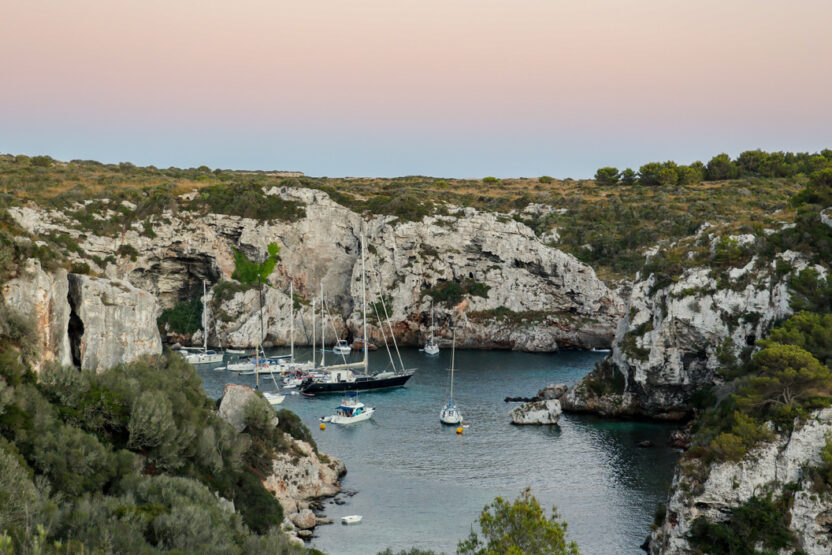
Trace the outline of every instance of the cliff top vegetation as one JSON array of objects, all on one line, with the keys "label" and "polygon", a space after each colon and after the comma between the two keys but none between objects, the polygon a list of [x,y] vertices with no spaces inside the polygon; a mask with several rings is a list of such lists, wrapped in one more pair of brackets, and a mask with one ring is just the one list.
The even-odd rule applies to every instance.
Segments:
[{"label": "cliff top vegetation", "polygon": [[[789,199],[800,190],[809,174],[832,167],[832,149],[817,154],[747,151],[733,159],[721,153],[706,163],[680,165],[670,161],[644,164],[638,170],[601,167],[593,180],[554,179],[548,176],[521,178],[448,179],[419,176],[372,178],[289,177],[279,172],[212,169],[205,166],[190,169],[141,167],[128,163],[110,164],[81,160],[63,162],[44,156],[0,155],[0,206],[30,202],[65,210],[83,229],[100,234],[115,234],[136,221],[145,221],[148,233],[152,233],[152,220],[167,210],[223,213],[261,219],[293,220],[303,216],[302,204],[263,194],[271,186],[311,188],[327,192],[334,201],[361,213],[393,215],[403,220],[417,220],[428,214],[442,212],[446,203],[504,213],[530,226],[539,236],[556,229],[559,235],[553,244],[595,267],[603,278],[631,277],[642,266],[644,250],[660,241],[678,239],[693,234],[703,222],[729,222],[744,225],[775,223],[769,214],[781,209],[775,220],[790,222]],[[190,200],[180,196],[195,190],[200,193]]]}]

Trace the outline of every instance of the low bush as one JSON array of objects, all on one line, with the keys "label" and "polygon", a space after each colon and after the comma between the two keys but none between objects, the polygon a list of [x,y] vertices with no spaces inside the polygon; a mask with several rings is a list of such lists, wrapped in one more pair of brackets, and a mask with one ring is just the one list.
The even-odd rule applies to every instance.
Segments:
[{"label": "low bush", "polygon": [[776,500],[770,494],[766,496],[754,496],[740,506],[729,510],[728,518],[721,522],[711,522],[704,517],[699,517],[694,521],[688,538],[692,546],[700,552],[714,555],[748,553],[757,553],[760,547],[769,552],[776,553],[786,549],[799,547],[797,541],[789,530],[791,496],[787,494]]},{"label": "low bush", "polygon": [[203,307],[200,297],[178,303],[172,308],[164,310],[157,321],[160,333],[171,332],[185,334],[192,334],[202,327],[202,313]]}]

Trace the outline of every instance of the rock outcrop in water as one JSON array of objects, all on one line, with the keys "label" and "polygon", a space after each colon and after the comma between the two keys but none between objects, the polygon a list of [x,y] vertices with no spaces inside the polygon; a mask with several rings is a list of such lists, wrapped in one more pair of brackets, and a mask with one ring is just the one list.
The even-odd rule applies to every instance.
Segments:
[{"label": "rock outcrop in water", "polygon": [[511,410],[510,415],[512,419],[512,423],[516,425],[549,425],[557,423],[562,411],[559,401],[554,399],[537,401],[525,403]]},{"label": "rock outcrop in water", "polygon": [[[267,193],[303,203],[306,216],[294,222],[266,222],[215,213],[196,218],[192,213],[166,213],[154,223],[152,236],[138,223],[117,238],[79,232],[64,213],[29,207],[8,210],[20,225],[34,233],[63,233],[76,239],[84,252],[102,264],[85,259],[93,269],[152,293],[163,308],[201,295],[202,281],[230,280],[234,269],[234,248],[254,259],[262,257],[271,241],[281,246],[281,260],[266,291],[266,344],[288,344],[288,288],[291,280],[298,296],[296,327],[297,344],[307,344],[311,337],[311,307],[307,305],[323,285],[332,319],[326,330],[330,337],[360,334],[360,237],[367,236],[368,299],[381,310],[379,300],[384,296],[398,341],[414,346],[423,342],[429,325],[432,298],[439,341],[448,341],[455,327],[458,347],[551,351],[566,347],[587,348],[609,345],[624,308],[621,299],[598,279],[593,270],[573,257],[546,245],[530,228],[503,215],[447,206],[446,215],[428,216],[417,222],[402,222],[390,216],[364,217],[332,201],[325,192],[284,187]],[[208,339],[212,345],[246,347],[257,344],[260,335],[256,293],[238,292],[216,304]],[[371,326],[371,339],[381,341],[381,326]],[[373,307],[368,317],[377,321]]]},{"label": "rock outcrop in water", "polygon": [[694,552],[688,537],[696,518],[703,517],[711,522],[723,522],[731,510],[739,507],[755,496],[764,497],[770,493],[775,500],[784,495],[792,496],[787,521],[801,551],[809,555],[825,555],[832,552],[832,492],[817,489],[811,475],[811,469],[822,464],[821,450],[832,433],[832,409],[824,409],[811,414],[803,426],[796,422],[794,431],[753,449],[740,462],[719,462],[708,467],[698,460],[685,461],[677,467],[672,484],[672,494],[667,504],[665,521],[653,531],[649,544],[650,554],[673,554]]}]

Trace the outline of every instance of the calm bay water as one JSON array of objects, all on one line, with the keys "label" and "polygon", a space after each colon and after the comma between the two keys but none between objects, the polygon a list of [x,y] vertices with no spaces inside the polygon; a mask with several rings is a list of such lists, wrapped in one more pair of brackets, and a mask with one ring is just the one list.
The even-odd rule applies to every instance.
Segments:
[{"label": "calm bay water", "polygon": [[[461,437],[438,421],[439,413],[448,393],[450,350],[433,359],[411,348],[401,353],[406,366],[420,368],[405,388],[360,394],[361,401],[378,409],[372,420],[349,427],[328,426],[325,431],[318,430],[318,417],[331,414],[341,397],[331,395],[312,399],[288,395],[282,406],[296,412],[311,430],[320,449],[345,461],[348,471],[341,486],[356,493],[343,506],[328,502],[327,513],[337,524],[317,527],[312,546],[332,554],[369,554],[391,547],[394,551],[414,547],[452,553],[483,509],[497,494],[513,500],[527,485],[547,510],[554,505],[569,524],[569,534],[586,554],[642,553],[639,547],[647,535],[656,505],[664,499],[677,454],[665,444],[673,426],[653,423],[607,421],[588,416],[563,415],[558,425],[549,427],[520,427],[511,425],[508,413],[515,404],[502,401],[507,396],[532,396],[544,385],[561,382],[572,385],[591,369],[602,353],[576,352],[537,354],[494,351],[457,351],[454,399],[470,426]],[[217,399],[226,382],[254,385],[254,377],[203,369],[199,371],[208,394]],[[337,523],[342,515],[363,514],[363,523],[347,527]],[[372,367],[380,369],[388,363],[386,354],[380,351],[371,354]],[[275,389],[269,377],[261,378],[261,388],[268,391]],[[636,447],[644,439],[657,445],[651,449]],[[298,359],[308,356],[308,351],[300,350]]]}]

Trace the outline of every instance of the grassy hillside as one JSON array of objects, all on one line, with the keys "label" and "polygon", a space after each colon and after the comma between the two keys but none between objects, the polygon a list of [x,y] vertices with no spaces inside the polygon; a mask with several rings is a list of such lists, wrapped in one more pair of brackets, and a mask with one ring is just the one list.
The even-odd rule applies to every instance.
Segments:
[{"label": "grassy hillside", "polygon": [[[116,234],[135,221],[143,221],[148,234],[152,233],[152,222],[166,209],[200,212],[207,210],[262,219],[294,220],[304,214],[300,205],[263,195],[262,187],[281,186],[307,187],[327,191],[337,203],[363,213],[393,215],[403,220],[417,220],[428,214],[442,212],[446,203],[505,213],[529,225],[541,236],[555,228],[561,237],[552,244],[593,265],[603,278],[630,278],[643,262],[642,251],[662,240],[674,240],[691,234],[704,222],[732,222],[740,228],[791,221],[787,202],[807,182],[801,169],[827,166],[832,158],[816,155],[802,165],[796,162],[785,170],[749,169],[728,159],[729,168],[709,175],[704,165],[678,166],[669,162],[644,166],[644,184],[639,180],[640,172],[628,178],[613,168],[602,168],[596,180],[560,180],[549,177],[506,179],[446,179],[417,176],[382,178],[285,177],[276,172],[229,171],[204,167],[190,169],[139,167],[129,164],[107,165],[91,161],[60,162],[44,156],[36,157],[0,155],[0,203],[18,204],[30,201],[62,209],[73,217],[78,227],[94,233]],[[136,205],[135,209],[110,203],[118,213],[104,221],[94,217],[111,201],[126,200]],[[195,189],[201,193],[191,201],[178,197]],[[74,203],[91,200],[95,201],[82,210]],[[535,203],[551,207],[538,210]],[[773,219],[767,215],[782,209]]]}]

